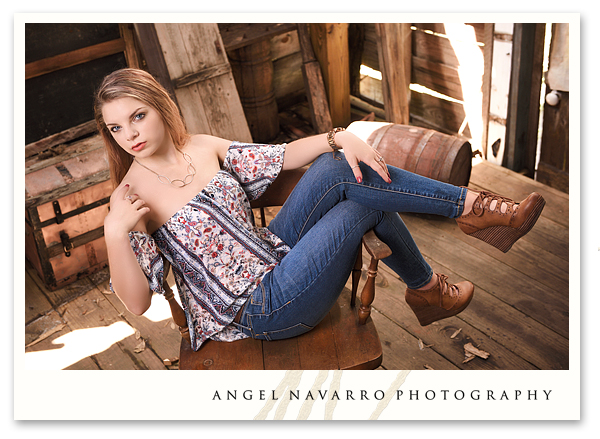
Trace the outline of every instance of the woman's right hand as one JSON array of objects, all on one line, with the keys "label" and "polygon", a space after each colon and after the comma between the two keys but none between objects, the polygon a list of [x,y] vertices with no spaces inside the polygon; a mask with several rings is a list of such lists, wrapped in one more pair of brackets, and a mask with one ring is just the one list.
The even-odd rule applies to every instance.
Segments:
[{"label": "woman's right hand", "polygon": [[104,221],[105,233],[119,235],[128,234],[145,215],[150,211],[150,207],[145,206],[145,201],[139,198],[137,194],[130,194],[130,186],[127,184],[117,188],[112,194],[110,198],[110,210]]}]

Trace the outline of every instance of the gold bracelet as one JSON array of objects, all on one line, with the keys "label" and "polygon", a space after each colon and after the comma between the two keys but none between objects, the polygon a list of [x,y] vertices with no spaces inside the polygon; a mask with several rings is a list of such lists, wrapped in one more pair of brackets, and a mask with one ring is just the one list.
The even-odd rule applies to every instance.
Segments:
[{"label": "gold bracelet", "polygon": [[328,132],[327,136],[327,140],[329,145],[333,151],[333,155],[334,159],[338,160],[342,159],[334,154],[341,149],[343,149],[335,143],[335,135],[336,133],[341,131],[345,131],[345,128],[341,127],[337,127]]}]

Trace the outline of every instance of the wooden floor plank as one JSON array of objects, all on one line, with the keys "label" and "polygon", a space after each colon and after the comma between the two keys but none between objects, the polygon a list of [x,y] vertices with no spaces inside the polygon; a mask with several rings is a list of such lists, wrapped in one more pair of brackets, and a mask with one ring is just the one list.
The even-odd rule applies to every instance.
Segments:
[{"label": "wooden floor plank", "polygon": [[568,227],[569,223],[569,199],[567,195],[550,187],[546,186],[513,172],[505,172],[510,170],[492,164],[487,161],[477,166],[473,166],[469,187],[480,187],[513,199],[518,202],[523,199],[530,193],[535,191],[541,194],[546,199],[546,205],[544,208],[543,215],[550,219]]},{"label": "wooden floor plank", "polygon": [[71,329],[65,324],[60,327],[58,331],[54,332],[47,337],[25,348],[26,353],[34,352],[51,351],[57,350],[62,348],[62,345],[59,343],[55,343],[55,340],[60,337],[71,332]]},{"label": "wooden floor plank", "polygon": [[75,363],[68,367],[64,368],[64,370],[100,370],[98,364],[89,357],[87,357]]},{"label": "wooden floor plank", "polygon": [[513,179],[527,186],[540,193],[544,192],[542,195],[554,198],[558,198],[568,202],[569,198],[569,194],[549,186],[545,185],[545,184],[503,167],[487,161],[481,161],[473,166],[473,171],[471,177],[471,181],[475,181],[480,178],[484,178],[487,176],[492,176],[492,186],[495,187],[497,182],[507,178]]},{"label": "wooden floor plank", "polygon": [[537,243],[544,243],[543,248],[547,251],[568,262],[569,260],[569,229],[563,225],[557,223],[547,218],[542,215],[533,228],[524,238],[529,241]]},{"label": "wooden floor plank", "polygon": [[473,247],[463,242],[441,233],[428,221],[417,221],[413,218],[406,217],[405,222],[409,225],[409,229],[422,253],[428,257],[453,271],[463,278],[471,281],[475,286],[496,296],[501,300],[566,337],[568,336],[568,296],[545,287],[538,281],[504,264]]},{"label": "wooden floor plank", "polygon": [[[116,322],[125,322],[119,315],[118,310],[95,287],[87,293],[59,307],[59,311],[71,329],[76,330],[107,327]],[[135,337],[135,331],[131,328],[133,334],[113,344],[107,349],[95,355],[96,360],[102,369],[124,370],[137,369],[156,369],[165,368],[161,360],[149,349],[145,349],[138,353],[135,352],[141,344],[141,340]]]},{"label": "wooden floor plank", "polygon": [[[495,354],[499,357],[492,360],[500,362],[498,369],[507,370],[525,370],[534,367],[541,369],[562,370],[568,368],[568,340],[552,331],[481,289],[476,289],[474,298],[468,308],[456,317],[438,322],[441,326],[459,327],[466,324],[473,329],[466,333],[480,345],[482,349]],[[374,303],[375,308],[395,321],[416,337],[420,338],[427,344],[434,344],[433,349],[441,349],[447,358],[452,358],[452,354],[447,352],[447,342],[439,342],[436,333],[413,322],[414,317],[408,307],[401,303],[397,293],[398,288],[404,291],[403,287],[394,287],[395,281],[391,274],[388,279],[391,288],[380,289],[377,293]],[[447,273],[451,282],[458,282],[464,280],[460,276],[430,259],[433,271]]]},{"label": "wooden floor plank", "polygon": [[41,289],[37,284],[32,276],[32,273],[26,271],[25,276],[25,323],[26,325],[41,316],[52,310],[52,305],[46,297]]},{"label": "wooden floor plank", "polygon": [[[468,308],[459,315],[460,319],[477,328],[488,337],[540,369],[553,370],[563,370],[568,368],[568,338],[556,332],[516,308],[520,303],[507,303],[485,289],[476,286],[475,296]],[[449,273],[454,282],[465,280],[458,273],[454,273],[447,267],[441,265],[435,261],[428,260],[434,271]]]},{"label": "wooden floor plank", "polygon": [[62,318],[55,310],[51,309],[52,310],[39,317],[25,326],[25,346],[30,346],[44,339],[57,332],[61,331],[66,324]]},{"label": "wooden floor plank", "polygon": [[[514,353],[508,348],[490,338],[487,334],[457,317],[446,319],[425,327],[420,326],[414,315],[404,300],[404,293],[406,286],[402,281],[395,277],[389,268],[382,264],[381,276],[386,276],[388,286],[378,287],[374,305],[379,314],[384,315],[416,340],[421,339],[424,345],[432,345],[431,349],[441,355],[456,367],[461,369],[474,370],[478,369],[487,370],[521,370],[536,369],[533,365]],[[463,365],[464,355],[464,345],[469,342],[493,355],[486,361],[473,361]],[[462,280],[453,273],[447,273],[451,276],[450,280],[457,282]],[[460,333],[454,338],[449,337],[460,328]],[[383,340],[389,340],[385,333],[380,335]],[[384,366],[389,367],[385,361],[386,356],[384,353]],[[377,328],[382,333],[378,323]],[[479,292],[475,293],[479,296]]]},{"label": "wooden floor plank", "polygon": [[500,264],[510,267],[562,294],[568,290],[569,260],[558,257],[555,253],[546,249],[546,237],[531,237],[527,235],[516,242],[508,253],[504,253],[482,241],[464,234],[458,227],[454,220],[430,215],[417,215],[403,214],[402,217],[407,227],[416,223],[433,227],[438,233],[446,235],[450,240],[461,241],[485,254]]},{"label": "wooden floor plank", "polygon": [[433,349],[425,347],[421,349],[417,338],[412,335],[386,316],[375,309],[372,314],[373,319],[382,340],[383,356],[382,366],[387,370],[422,370],[430,368],[436,370],[458,370],[458,367],[438,353]]},{"label": "wooden floor plank", "polygon": [[[174,359],[179,357],[179,348],[181,340],[181,335],[178,328],[173,321],[171,317],[167,317],[165,320],[153,321],[144,315],[138,316],[128,311],[118,297],[113,294],[106,294],[105,297],[118,312],[118,313],[134,330],[139,331],[140,337],[144,339],[161,360],[168,359]],[[151,311],[153,307],[167,306],[166,301],[161,295],[154,295],[152,300]],[[102,288],[102,284],[98,287]],[[106,291],[103,287],[102,291]]]},{"label": "wooden floor plank", "polygon": [[54,307],[59,306],[77,298],[94,288],[94,286],[88,277],[85,277],[78,280],[73,283],[58,289],[51,291],[45,289],[45,293]]}]

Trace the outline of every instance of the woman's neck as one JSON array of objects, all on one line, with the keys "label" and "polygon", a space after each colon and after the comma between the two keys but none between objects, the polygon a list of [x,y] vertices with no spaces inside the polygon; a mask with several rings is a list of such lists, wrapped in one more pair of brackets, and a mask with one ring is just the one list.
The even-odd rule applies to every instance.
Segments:
[{"label": "woman's neck", "polygon": [[183,157],[181,150],[177,149],[172,141],[171,141],[156,151],[150,156],[136,159],[141,163],[150,167],[155,166],[153,167],[164,169],[175,168],[180,167],[182,163],[186,163]]}]

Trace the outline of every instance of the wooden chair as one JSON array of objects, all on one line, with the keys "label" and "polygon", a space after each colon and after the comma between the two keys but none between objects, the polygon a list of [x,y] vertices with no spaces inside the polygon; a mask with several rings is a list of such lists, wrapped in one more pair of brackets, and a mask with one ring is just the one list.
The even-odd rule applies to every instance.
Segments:
[{"label": "wooden chair", "polygon": [[[262,341],[249,338],[233,342],[206,341],[196,353],[191,348],[188,330],[184,313],[174,296],[167,282],[165,284],[166,297],[169,302],[175,323],[180,326],[182,336],[179,365],[179,369],[204,370],[227,369],[250,370],[262,369],[283,370],[376,369],[382,362],[382,349],[378,334],[370,315],[375,292],[375,278],[377,274],[378,262],[391,254],[391,250],[375,236],[374,231],[369,231],[363,238],[363,244],[371,257],[366,282],[360,297],[360,305],[356,307],[356,296],[362,268],[362,251],[358,251],[358,256],[352,272],[352,291],[344,288],[337,302],[323,321],[310,331],[298,337],[275,341]],[[252,208],[260,208],[262,225],[266,226],[264,208],[271,206],[281,206],[304,172],[302,170],[283,171],[264,194],[252,203]]]}]

